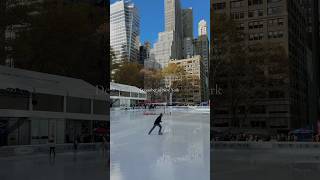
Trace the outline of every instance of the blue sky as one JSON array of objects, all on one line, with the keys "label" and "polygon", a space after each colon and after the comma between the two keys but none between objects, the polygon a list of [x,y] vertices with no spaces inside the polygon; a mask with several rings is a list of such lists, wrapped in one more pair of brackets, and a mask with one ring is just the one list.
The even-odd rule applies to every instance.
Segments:
[{"label": "blue sky", "polygon": [[[142,44],[145,41],[150,41],[152,44],[157,41],[158,33],[164,31],[164,0],[131,0],[138,8],[140,16],[140,40]],[[210,0],[180,0],[183,8],[191,7],[193,8],[194,22],[194,32],[196,38],[198,31],[197,24],[201,19],[205,19],[209,29],[210,19]],[[110,0],[111,4],[112,3],[118,0]]]}]

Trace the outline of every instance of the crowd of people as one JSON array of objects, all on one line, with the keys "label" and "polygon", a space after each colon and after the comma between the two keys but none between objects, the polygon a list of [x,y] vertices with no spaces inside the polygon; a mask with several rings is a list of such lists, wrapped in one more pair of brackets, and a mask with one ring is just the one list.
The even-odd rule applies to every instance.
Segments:
[{"label": "crowd of people", "polygon": [[[55,157],[56,153],[56,145],[55,138],[53,137],[48,140],[49,151],[50,157]],[[104,156],[106,154],[107,144],[110,140],[109,138],[109,134],[104,135],[100,136],[101,140],[100,139],[101,145],[101,149]],[[73,148],[74,152],[76,152],[78,151],[79,143],[81,142],[80,140],[80,136],[78,136],[74,139],[73,144]]]},{"label": "crowd of people", "polygon": [[158,105],[154,104],[136,104],[138,105],[132,105],[131,107],[127,107],[123,108],[126,110],[133,109],[150,109],[148,110],[152,109],[156,109]]},{"label": "crowd of people", "polygon": [[[266,135],[246,134],[245,133],[235,134],[228,133],[226,134],[213,134],[212,138],[211,136],[211,141],[247,141],[255,142],[264,141],[283,142],[290,142],[299,141],[299,139],[297,135],[291,134],[286,135],[286,134]],[[318,134],[319,135],[315,135],[311,136],[308,140],[306,137],[305,141],[307,141],[320,142],[320,135]]]}]

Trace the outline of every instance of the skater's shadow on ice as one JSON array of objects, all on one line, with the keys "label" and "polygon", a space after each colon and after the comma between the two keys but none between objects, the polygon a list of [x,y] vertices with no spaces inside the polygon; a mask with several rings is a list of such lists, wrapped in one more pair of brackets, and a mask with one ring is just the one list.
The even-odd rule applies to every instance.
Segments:
[{"label": "skater's shadow on ice", "polygon": [[158,133],[152,133],[148,135],[152,136],[160,136],[170,134],[170,131],[163,131],[165,132],[161,132],[163,133],[159,135]]},{"label": "skater's shadow on ice", "polygon": [[148,134],[151,136],[162,136],[166,134],[169,134],[167,133],[162,133],[161,135],[157,134]]}]

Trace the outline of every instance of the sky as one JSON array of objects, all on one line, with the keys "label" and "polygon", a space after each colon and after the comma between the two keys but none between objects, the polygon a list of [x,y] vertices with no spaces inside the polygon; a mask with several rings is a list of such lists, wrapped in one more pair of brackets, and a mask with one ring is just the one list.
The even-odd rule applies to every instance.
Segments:
[{"label": "sky", "polygon": [[[158,33],[164,31],[164,0],[131,0],[137,7],[139,12],[140,18],[140,41],[142,45],[146,41],[152,42],[152,44],[156,42],[158,37]],[[210,0],[180,0],[183,8],[193,7],[194,25],[194,37],[198,37],[198,22],[202,19],[206,20],[208,28],[209,33],[210,15]],[[118,0],[112,0],[110,2],[112,3]]]}]

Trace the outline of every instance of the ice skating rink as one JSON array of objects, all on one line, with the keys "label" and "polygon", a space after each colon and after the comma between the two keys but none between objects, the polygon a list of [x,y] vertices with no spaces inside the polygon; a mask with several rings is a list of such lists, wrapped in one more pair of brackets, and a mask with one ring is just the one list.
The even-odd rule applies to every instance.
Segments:
[{"label": "ice skating rink", "polygon": [[230,148],[226,149],[217,149],[211,151],[211,178],[215,180],[291,180],[319,180],[320,164],[320,154],[318,149],[284,149],[280,150],[274,149],[235,149]]},{"label": "ice skating rink", "polygon": [[0,180],[108,180],[109,174],[107,157],[103,156],[102,152],[94,151],[88,151],[86,152],[81,152],[75,153],[71,152],[63,153],[57,153],[55,158],[50,158],[48,154],[40,154],[29,156],[0,157]]},{"label": "ice skating rink", "polygon": [[110,153],[111,157],[110,174],[111,180],[203,180],[210,180],[210,156],[209,133],[210,129],[209,124],[209,111],[201,109],[181,108],[173,108],[170,116],[168,108],[162,119],[163,135],[157,135],[158,127],[155,128],[151,135],[146,134],[152,127],[155,119],[164,109],[152,111],[147,110],[148,113],[153,112],[157,115],[145,115],[143,110],[123,110],[111,111],[111,130]]}]

